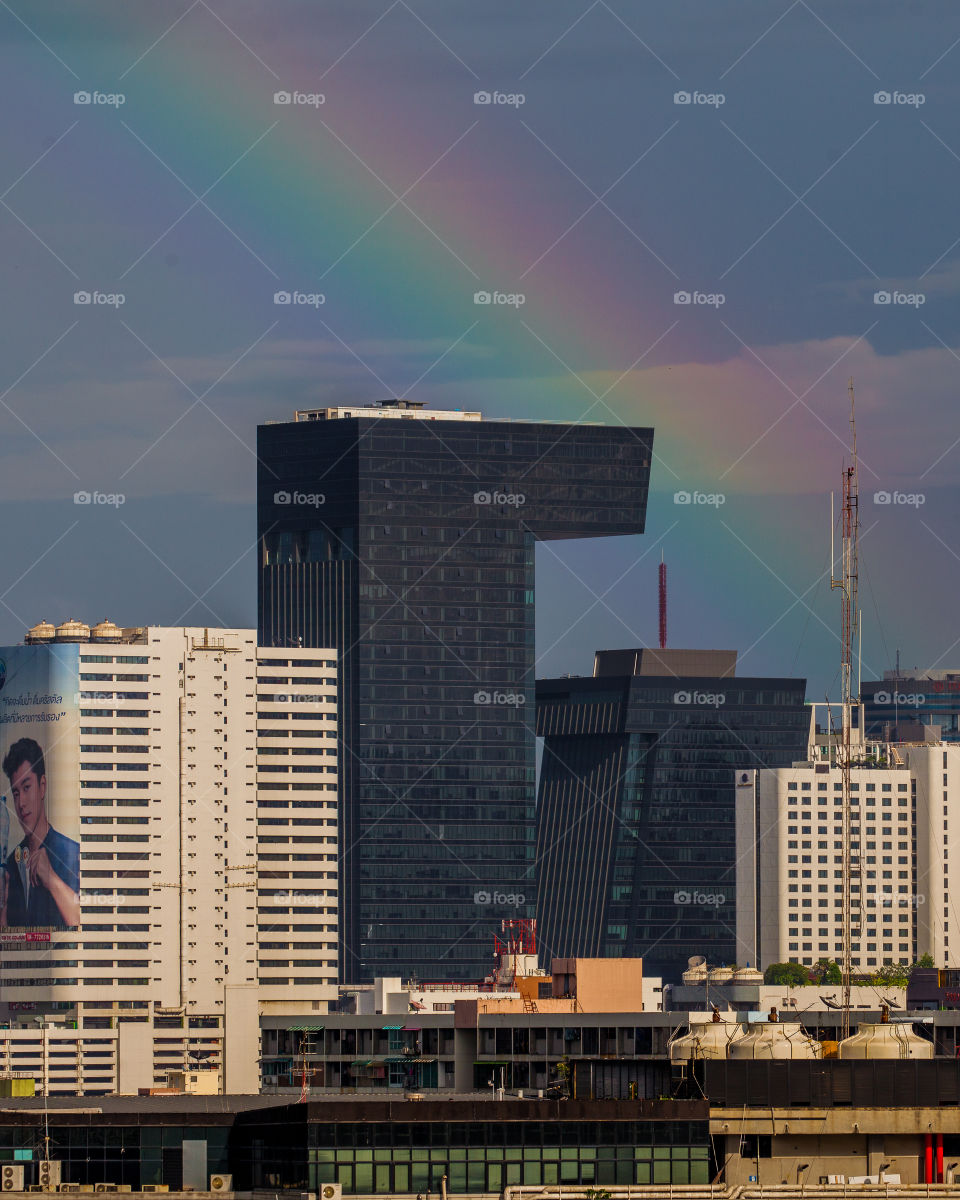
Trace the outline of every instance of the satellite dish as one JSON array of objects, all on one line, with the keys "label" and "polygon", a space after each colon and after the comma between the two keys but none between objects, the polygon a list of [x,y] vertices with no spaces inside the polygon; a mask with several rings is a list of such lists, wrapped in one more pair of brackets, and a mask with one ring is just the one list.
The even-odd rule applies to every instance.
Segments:
[{"label": "satellite dish", "polygon": [[707,961],[705,957],[701,955],[689,957],[688,960],[688,969],[693,969],[701,966],[705,966]]}]

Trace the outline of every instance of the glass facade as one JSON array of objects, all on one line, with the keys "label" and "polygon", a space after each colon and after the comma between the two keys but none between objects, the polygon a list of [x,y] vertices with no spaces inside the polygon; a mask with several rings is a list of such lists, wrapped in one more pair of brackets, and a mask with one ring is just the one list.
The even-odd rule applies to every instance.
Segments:
[{"label": "glass facade", "polygon": [[643,532],[653,431],[578,425],[369,418],[273,424],[258,430],[258,522],[260,553],[259,634],[263,645],[333,646],[339,650],[341,723],[340,745],[342,981],[363,982],[377,975],[415,974],[422,979],[481,980],[491,969],[491,931],[503,916],[535,915],[534,552],[536,540]]},{"label": "glass facade", "polygon": [[[55,1113],[50,1112],[50,1159],[61,1160],[63,1182],[94,1185],[103,1182],[127,1185],[137,1190],[145,1184],[165,1184],[175,1191],[182,1186],[183,1141],[205,1141],[208,1173],[229,1172],[228,1149],[230,1125],[210,1126],[106,1123],[102,1119],[87,1123],[57,1124]],[[0,1126],[0,1162],[25,1162],[25,1186],[38,1183],[38,1162],[43,1156],[44,1132],[42,1116],[33,1125]],[[25,1159],[22,1151],[28,1151],[32,1157]]]},{"label": "glass facade", "polygon": [[540,937],[557,956],[641,956],[652,972],[675,978],[693,955],[708,954],[714,962],[737,962],[735,899],[735,771],[737,767],[784,766],[805,756],[809,722],[804,679],[733,679],[623,676],[539,681],[537,685],[538,731],[545,738],[538,807],[538,856],[540,863]]},{"label": "glass facade", "polygon": [[443,1176],[449,1193],[499,1193],[507,1186],[710,1183],[712,1172],[707,1121],[543,1121],[533,1120],[520,1122],[309,1123],[303,1145],[303,1127],[293,1124],[265,1129],[252,1128],[244,1139],[248,1164],[237,1171],[254,1188],[316,1189],[325,1183],[340,1182],[345,1193],[390,1194],[440,1192]]},{"label": "glass facade", "polygon": [[865,735],[870,740],[885,740],[889,736],[896,740],[917,740],[918,734],[909,726],[918,724],[940,726],[940,740],[950,743],[960,742],[960,675],[938,671],[936,679],[915,675],[880,681],[866,681],[861,684],[861,701],[864,705]]}]

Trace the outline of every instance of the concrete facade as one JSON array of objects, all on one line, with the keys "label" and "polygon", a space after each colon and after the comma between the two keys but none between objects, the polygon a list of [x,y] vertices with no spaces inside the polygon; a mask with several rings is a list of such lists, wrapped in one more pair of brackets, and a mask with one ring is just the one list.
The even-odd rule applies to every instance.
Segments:
[{"label": "concrete facade", "polygon": [[[851,775],[851,831],[854,971],[870,972],[889,962],[912,962],[928,952],[939,966],[956,966],[960,942],[956,932],[951,946],[950,923],[959,919],[950,898],[960,893],[960,746],[937,743],[889,745],[861,741]],[[816,728],[816,706],[812,706],[808,759],[782,769],[737,771],[737,958],[764,967],[772,962],[791,961],[811,965],[821,958],[838,959],[842,952],[843,838],[842,786],[828,737]]]},{"label": "concrete facade", "polygon": [[302,648],[258,650],[253,630],[149,627],[117,630],[113,639],[80,643],[76,699],[79,710],[80,928],[50,932],[48,942],[4,936],[0,996],[0,1069],[36,1075],[40,1091],[83,1094],[165,1086],[170,1069],[215,1071],[219,1085],[240,1093],[259,1090],[259,1017],[262,1012],[323,1012],[337,997],[337,870],[336,665],[334,652]]}]

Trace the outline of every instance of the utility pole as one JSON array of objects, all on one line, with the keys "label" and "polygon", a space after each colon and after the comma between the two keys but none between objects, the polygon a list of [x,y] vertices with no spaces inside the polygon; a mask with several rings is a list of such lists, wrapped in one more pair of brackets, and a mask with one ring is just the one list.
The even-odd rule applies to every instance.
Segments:
[{"label": "utility pole", "polygon": [[831,589],[841,588],[841,687],[842,729],[837,749],[842,781],[843,827],[843,991],[842,1038],[848,1037],[850,1032],[853,902],[852,892],[853,860],[851,845],[852,823],[851,772],[853,749],[852,725],[853,695],[853,648],[859,633],[858,578],[859,499],[858,486],[858,465],[855,418],[854,385],[851,377],[849,386],[851,445],[849,458],[842,469],[841,574],[834,577],[833,532],[831,528]]}]

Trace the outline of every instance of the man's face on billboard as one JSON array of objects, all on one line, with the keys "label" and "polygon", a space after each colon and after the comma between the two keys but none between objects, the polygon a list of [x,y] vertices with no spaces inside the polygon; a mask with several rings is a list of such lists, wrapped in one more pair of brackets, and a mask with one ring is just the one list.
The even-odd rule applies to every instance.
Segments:
[{"label": "man's face on billboard", "polygon": [[29,834],[34,831],[44,814],[46,783],[45,775],[39,778],[28,763],[24,763],[14,771],[11,781],[11,787],[16,813],[25,833]]}]

